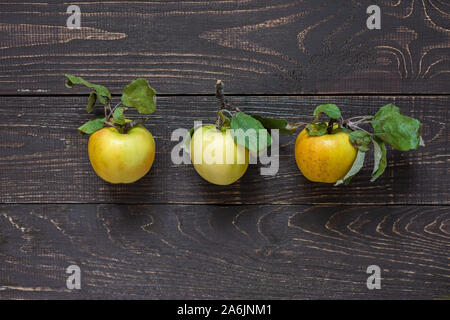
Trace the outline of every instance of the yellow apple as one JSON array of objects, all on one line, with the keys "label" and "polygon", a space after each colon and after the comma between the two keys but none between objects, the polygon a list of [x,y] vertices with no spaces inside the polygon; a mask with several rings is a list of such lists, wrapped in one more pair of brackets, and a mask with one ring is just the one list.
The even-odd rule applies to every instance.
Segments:
[{"label": "yellow apple", "polygon": [[89,159],[95,172],[104,180],[111,183],[132,183],[143,177],[150,169],[153,163],[155,156],[155,142],[151,133],[140,124],[130,129],[125,133],[121,133],[114,127],[105,127],[95,132],[90,136],[88,146]]},{"label": "yellow apple", "polygon": [[240,145],[236,144],[229,130],[219,130],[213,125],[206,125],[196,129],[192,137],[190,144],[190,154],[191,160],[197,173],[208,182],[218,185],[228,185],[233,183],[243,176],[248,167],[249,159],[249,154],[248,149]]},{"label": "yellow apple", "polygon": [[357,149],[351,143],[349,139],[349,135],[340,129],[331,134],[327,134],[320,136],[310,136],[305,129],[298,135],[295,146],[295,156],[298,167],[305,177],[310,181],[317,182],[334,183],[343,178],[351,168],[357,156]]}]

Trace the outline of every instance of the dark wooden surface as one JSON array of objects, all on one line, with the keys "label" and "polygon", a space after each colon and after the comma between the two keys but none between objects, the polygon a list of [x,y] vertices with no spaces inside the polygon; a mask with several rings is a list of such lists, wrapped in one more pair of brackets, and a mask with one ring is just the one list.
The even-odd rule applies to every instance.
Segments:
[{"label": "dark wooden surface", "polygon": [[126,1],[78,1],[82,14],[82,30],[65,29],[68,3],[41,1],[13,2],[4,0],[0,5],[0,34],[3,39],[1,45],[0,93],[31,93],[62,94],[68,93],[60,80],[63,73],[76,73],[102,83],[118,92],[128,82],[139,76],[148,78],[160,92],[172,94],[199,93],[211,93],[210,84],[218,78],[226,79],[229,92],[246,94],[327,93],[448,93],[450,62],[448,58],[450,23],[448,18],[450,7],[446,0],[376,0],[382,9],[382,30],[369,31],[366,26],[366,8],[375,1],[285,0],[262,1],[256,0],[229,0],[223,1],[162,1],[148,2]]},{"label": "dark wooden surface", "polygon": [[340,97],[282,97],[264,96],[229,97],[234,103],[249,112],[257,112],[272,117],[281,117],[294,122],[310,120],[315,106],[330,102],[338,104],[344,114],[355,115],[374,114],[380,106],[394,102],[408,115],[419,118],[423,123],[423,136],[427,147],[410,152],[388,151],[390,165],[382,177],[374,183],[369,182],[372,166],[370,158],[365,169],[346,187],[334,187],[327,184],[311,183],[302,176],[296,165],[294,155],[295,136],[282,136],[281,140],[279,173],[274,176],[261,176],[259,165],[252,165],[242,179],[230,186],[215,186],[204,181],[195,171],[191,165],[174,165],[171,160],[171,151],[179,141],[171,141],[171,133],[178,128],[189,129],[194,126],[194,120],[201,120],[205,123],[214,123],[217,105],[214,97],[159,97],[158,109],[147,126],[155,137],[157,146],[156,160],[149,174],[137,183],[130,185],[110,185],[95,175],[90,165],[87,153],[88,137],[79,135],[76,128],[92,116],[85,113],[86,96],[78,97],[0,97],[0,128],[2,152],[0,159],[2,167],[7,168],[1,178],[2,193],[0,199],[4,203],[70,203],[103,202],[125,203],[267,204],[450,204],[448,170],[450,142],[450,132],[447,127],[449,112],[450,98],[446,96],[384,97],[364,96]]},{"label": "dark wooden surface", "polygon": [[[186,298],[301,299],[327,298],[372,299],[440,299],[450,296],[449,110],[450,100],[450,3],[442,0],[377,1],[382,11],[382,30],[367,31],[365,9],[374,1],[239,1],[172,1],[168,2],[78,1],[82,14],[82,30],[69,31],[65,27],[67,3],[2,1],[0,10],[0,299]],[[169,154],[177,142],[169,140],[174,128],[191,128],[195,119],[213,123],[217,106],[213,94],[216,79],[224,80],[232,102],[247,111],[299,121],[308,120],[316,104],[336,102],[347,116],[371,114],[384,104],[395,103],[405,114],[421,119],[426,147],[413,152],[388,151],[388,169],[375,183],[369,183],[371,157],[366,168],[346,187],[309,183],[297,169],[293,155],[295,136],[281,138],[280,169],[276,176],[260,176],[258,165],[252,165],[240,181],[228,187],[212,186],[201,179],[190,165],[173,165]],[[147,126],[154,135],[158,149],[151,173],[133,185],[109,185],[95,175],[87,158],[87,137],[79,136],[75,129],[90,117],[83,111],[87,98],[85,89],[68,90],[63,85],[63,73],[73,73],[108,86],[118,101],[121,88],[136,77],[146,77],[159,92],[158,109]],[[65,269],[75,263],[82,269],[82,290],[67,290]],[[382,274],[382,290],[367,290],[367,266],[379,264]]]},{"label": "dark wooden surface", "polygon": [[[0,207],[2,272],[0,279],[3,284],[2,298],[253,298],[257,299],[348,298],[367,298],[371,299],[392,298],[444,298],[448,292],[450,213],[447,206],[318,206],[296,205],[287,206],[269,205],[217,206],[192,205],[4,205]],[[83,271],[82,290],[69,291],[64,287],[66,264],[78,264]],[[372,264],[380,265],[383,275],[382,290],[369,291],[366,286],[366,267]]]}]

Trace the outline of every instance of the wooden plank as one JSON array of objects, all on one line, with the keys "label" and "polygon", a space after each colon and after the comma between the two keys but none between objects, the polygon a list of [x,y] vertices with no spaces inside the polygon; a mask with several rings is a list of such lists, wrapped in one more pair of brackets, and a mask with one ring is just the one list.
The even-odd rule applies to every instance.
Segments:
[{"label": "wooden plank", "polygon": [[[321,298],[344,299],[441,299],[450,295],[450,212],[448,207],[434,206],[282,206],[142,205],[2,205],[0,209],[0,299],[95,298],[118,299],[124,298],[183,299],[290,299]],[[70,291],[66,287],[66,268],[74,263],[81,268],[81,290]],[[380,290],[368,290],[366,284],[368,276],[366,272],[369,265],[379,265],[382,277]]]},{"label": "wooden plank", "polygon": [[242,179],[231,186],[217,186],[209,184],[199,177],[191,165],[174,165],[171,161],[171,150],[179,141],[170,141],[171,133],[178,128],[192,128],[194,120],[201,120],[205,123],[214,123],[217,105],[214,97],[208,96],[172,97],[159,97],[158,110],[153,115],[148,127],[155,137],[157,148],[156,160],[149,174],[133,185],[111,185],[98,178],[91,168],[87,154],[87,137],[78,135],[76,128],[91,117],[83,110],[88,97],[71,97],[0,97],[0,104],[0,180],[0,203],[171,203],[228,204],[449,204],[450,183],[448,178],[450,131],[446,128],[449,117],[449,97],[418,96],[410,97],[339,96],[301,97],[229,97],[233,103],[248,112],[259,112],[266,116],[283,117],[291,121],[308,121],[316,105],[332,102],[340,106],[344,115],[350,116],[374,114],[380,106],[391,102],[399,106],[405,114],[418,118],[423,122],[423,136],[427,147],[411,152],[388,151],[388,167],[383,176],[373,183],[368,182],[371,171],[371,157],[365,169],[346,187],[334,187],[330,185],[307,182],[297,168],[293,154],[295,136],[281,137],[280,168],[276,176],[261,176],[258,165],[251,165]]},{"label": "wooden plank", "polygon": [[331,93],[448,93],[450,88],[450,45],[449,22],[450,6],[441,1],[384,1],[381,5],[382,23],[381,30],[370,30],[366,27],[367,7],[373,4],[372,0],[351,1],[275,0],[270,3],[256,0],[139,2],[133,1],[106,1],[70,2],[81,6],[81,30],[69,30],[66,26],[68,3],[50,3],[35,0],[24,3],[5,1],[0,2],[0,59],[2,67],[0,71],[0,94],[64,94],[68,91],[63,85],[63,73],[72,73],[88,77],[91,81],[103,83],[118,94],[126,83],[138,77],[146,77],[160,93],[211,93],[211,84],[217,79],[226,80],[228,92],[248,94]]}]

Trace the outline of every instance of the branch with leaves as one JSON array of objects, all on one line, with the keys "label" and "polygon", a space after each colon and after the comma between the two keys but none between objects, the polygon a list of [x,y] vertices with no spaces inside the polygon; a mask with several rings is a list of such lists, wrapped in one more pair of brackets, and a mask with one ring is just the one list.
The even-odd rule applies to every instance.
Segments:
[{"label": "branch with leaves", "polygon": [[116,127],[120,133],[125,133],[133,127],[144,123],[150,119],[148,117],[131,121],[126,121],[125,112],[129,108],[135,108],[141,114],[152,114],[156,109],[156,91],[150,87],[145,78],[138,78],[125,87],[121,97],[121,101],[112,108],[111,103],[112,98],[108,89],[104,86],[93,84],[77,76],[66,74],[66,79],[65,86],[72,89],[76,85],[83,85],[92,89],[88,99],[86,110],[89,113],[93,112],[97,99],[104,106],[104,117],[93,118],[78,128],[78,131],[82,134],[91,134],[104,127]]},{"label": "branch with leaves", "polygon": [[[306,126],[307,133],[312,136],[321,136],[327,134],[332,134],[338,130],[342,130],[349,134],[350,141],[358,150],[357,156],[351,168],[344,178],[336,182],[336,185],[344,184],[348,184],[353,177],[360,171],[364,163],[366,152],[370,150],[371,145],[373,145],[374,155],[374,166],[372,174],[371,182],[375,181],[384,171],[387,165],[386,150],[386,144],[391,145],[394,149],[405,151],[416,149],[420,146],[425,146],[420,134],[422,125],[419,120],[403,115],[401,113],[399,108],[391,104],[386,105],[380,108],[378,112],[373,116],[360,116],[343,120],[340,109],[335,104],[325,104],[317,107],[314,111],[314,118],[312,122]],[[320,121],[320,116],[325,113],[329,118],[328,122]],[[372,132],[363,128],[365,126],[372,126]]]},{"label": "branch with leaves", "polygon": [[[218,101],[219,107],[216,120],[216,125],[217,129],[222,131],[233,128],[234,132],[233,136],[236,143],[241,144],[248,149],[256,154],[270,146],[272,142],[270,130],[277,129],[284,134],[293,134],[298,126],[298,124],[289,123],[285,120],[265,117],[255,114],[249,114],[242,111],[241,108],[233,106],[228,100],[225,95],[224,85],[223,81],[218,80],[216,84],[216,97]],[[189,133],[192,138],[194,131],[193,127]],[[249,131],[256,136],[247,135]],[[263,140],[261,134],[266,134]]]},{"label": "branch with leaves", "polygon": [[[351,168],[343,179],[336,182],[336,185],[348,184],[354,175],[358,173],[363,166],[366,153],[373,145],[374,155],[374,166],[370,182],[375,181],[384,171],[387,165],[386,144],[391,145],[395,149],[403,151],[411,150],[425,145],[420,135],[422,125],[419,120],[401,114],[400,109],[392,104],[385,105],[374,115],[360,116],[344,119],[339,108],[334,104],[323,104],[315,108],[311,122],[304,122],[290,123],[283,119],[269,118],[254,114],[247,114],[237,107],[231,105],[225,95],[223,82],[218,80],[216,84],[216,96],[219,106],[216,122],[216,126],[219,130],[234,129],[234,140],[238,143],[246,142],[243,146],[256,153],[271,146],[270,130],[277,129],[282,134],[294,134],[297,129],[305,127],[306,132],[312,136],[319,136],[336,133],[339,129],[349,134],[350,141],[358,151],[356,158]],[[250,128],[257,135],[250,140],[247,135],[243,140],[241,136]],[[266,129],[267,139],[260,139],[261,129]],[[328,116],[327,121],[320,121],[322,115]],[[192,137],[194,128],[189,132]],[[367,127],[372,126],[372,132]]]}]

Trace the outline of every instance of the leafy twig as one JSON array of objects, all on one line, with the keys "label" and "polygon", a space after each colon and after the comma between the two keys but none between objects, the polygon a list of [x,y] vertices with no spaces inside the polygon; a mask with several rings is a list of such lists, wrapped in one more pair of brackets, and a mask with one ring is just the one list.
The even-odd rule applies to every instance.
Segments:
[{"label": "leafy twig", "polygon": [[216,97],[219,103],[219,109],[216,120],[216,127],[220,130],[221,130],[227,119],[223,119],[227,117],[223,115],[223,111],[227,111],[233,118],[233,114],[228,110],[233,110],[237,112],[242,112],[239,108],[232,106],[228,101],[225,96],[224,89],[224,85],[222,81],[221,80],[217,80],[216,85]]},{"label": "leafy twig", "polygon": [[128,122],[126,122],[123,127],[124,127],[125,132],[126,131],[138,125],[143,124],[149,120],[151,118],[147,117],[145,118],[138,119]]},{"label": "leafy twig", "polygon": [[111,127],[115,127],[117,126],[113,123],[108,121],[105,121],[105,126]]},{"label": "leafy twig", "polygon": [[110,101],[108,99],[108,107],[110,112],[110,116],[108,117],[112,117],[113,113],[113,111],[111,107]]},{"label": "leafy twig", "polygon": [[[149,86],[148,82],[143,78],[139,78],[130,83],[124,88],[120,102],[112,108],[111,105],[112,98],[108,89],[104,86],[93,84],[80,77],[66,74],[66,87],[72,88],[76,85],[83,85],[93,89],[90,93],[86,109],[88,113],[93,111],[97,99],[103,104],[104,112],[104,118],[93,118],[78,128],[79,132],[86,134],[91,134],[104,127],[116,127],[123,133],[136,125],[142,124],[148,120],[147,118],[136,121],[126,122],[124,113],[129,107],[134,108],[141,114],[150,114],[154,112],[156,108],[155,90]],[[124,106],[119,108],[122,104]]]},{"label": "leafy twig", "polygon": [[118,107],[123,103],[120,102],[118,103],[114,106],[112,110],[112,115],[114,112],[117,108]]}]

